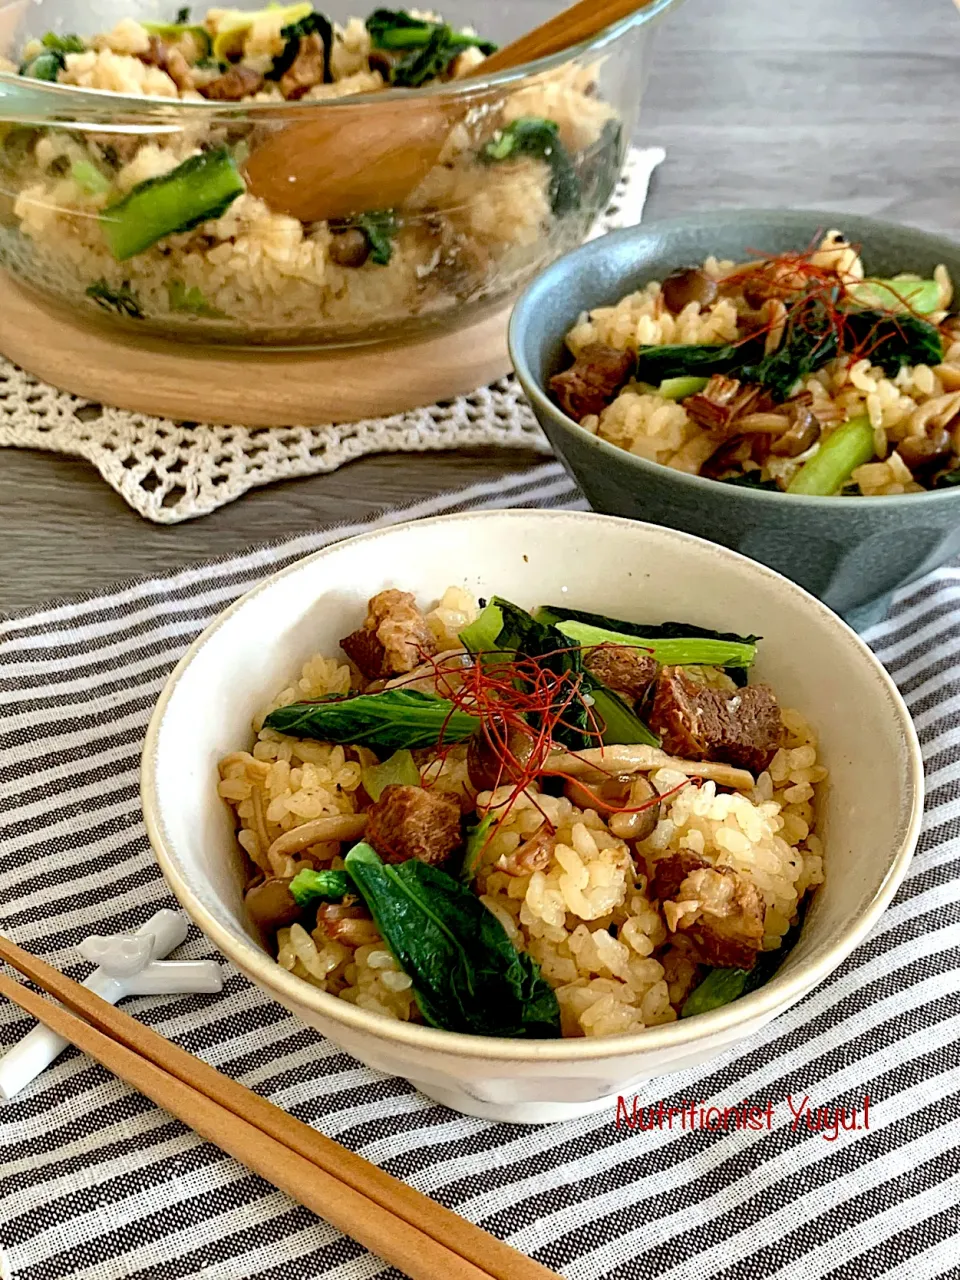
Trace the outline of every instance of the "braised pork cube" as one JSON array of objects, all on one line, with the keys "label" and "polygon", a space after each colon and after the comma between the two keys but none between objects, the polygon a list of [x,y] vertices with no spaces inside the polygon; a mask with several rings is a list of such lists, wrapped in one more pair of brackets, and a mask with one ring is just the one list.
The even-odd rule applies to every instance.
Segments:
[{"label": "braised pork cube", "polygon": [[211,101],[238,102],[259,92],[264,84],[264,78],[261,73],[250,67],[234,66],[223,74],[204,84],[198,85],[198,90],[203,97]]},{"label": "braised pork cube", "polygon": [[688,938],[698,961],[711,966],[746,969],[753,969],[763,938],[764,904],[755,885],[732,867],[713,867],[695,854],[683,852],[660,859],[653,870],[652,890],[660,901],[669,929]]},{"label": "braised pork cube", "polygon": [[325,67],[325,53],[323,41],[320,35],[312,33],[300,38],[297,54],[292,64],[280,79],[279,85],[282,96],[287,100],[297,100],[303,97],[310,89],[324,81]]},{"label": "braised pork cube", "polygon": [[410,672],[436,651],[436,643],[425,618],[411,593],[388,589],[371,598],[368,604],[368,611],[362,627],[340,641],[342,649],[368,679],[378,679]]},{"label": "braised pork cube", "polygon": [[659,735],[665,752],[690,760],[706,760],[726,763],[758,773],[767,767],[780,744],[782,735],[782,718],[774,692],[764,684],[752,685],[729,692],[698,682],[681,667],[665,667],[659,676],[648,724]]},{"label": "braised pork cube", "polygon": [[592,650],[585,659],[585,668],[603,684],[620,695],[630,703],[634,703],[642,699],[657,677],[658,664],[652,655],[637,647],[611,644],[598,647]]},{"label": "braised pork cube", "polygon": [[713,374],[702,392],[689,397],[682,404],[689,418],[707,431],[724,436],[735,432],[736,425],[744,416],[767,411],[773,407],[772,399],[762,386],[749,383],[742,384],[739,380],[722,374]]},{"label": "braised pork cube", "polygon": [[167,73],[181,91],[194,89],[194,79],[192,69],[181,50],[174,46],[167,44],[155,35],[150,35],[148,50],[138,56],[145,65],[153,65]]},{"label": "braised pork cube", "polygon": [[602,344],[593,344],[582,351],[571,368],[550,378],[551,393],[564,412],[578,422],[588,415],[599,415],[613,400],[632,374],[636,358],[629,352],[620,351]]},{"label": "braised pork cube", "polygon": [[431,866],[442,867],[462,841],[460,805],[454,796],[410,785],[387,785],[378,800],[369,810],[365,838],[385,863],[399,863],[415,857]]}]

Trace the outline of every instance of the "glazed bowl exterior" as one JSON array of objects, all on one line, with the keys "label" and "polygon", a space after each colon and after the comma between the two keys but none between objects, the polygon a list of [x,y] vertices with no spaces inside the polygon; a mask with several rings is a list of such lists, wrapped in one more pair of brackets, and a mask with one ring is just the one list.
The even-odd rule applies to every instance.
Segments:
[{"label": "glazed bowl exterior", "polygon": [[[679,0],[661,0],[582,45],[517,71],[450,82],[416,91],[391,90],[339,98],[218,103],[132,96],[19,77],[12,69],[27,41],[49,31],[87,35],[110,31],[121,18],[172,21],[173,0],[99,0],[93,7],[70,0],[0,0],[0,265],[21,283],[78,317],[122,325],[129,333],[240,346],[332,347],[408,339],[427,333],[459,330],[506,306],[539,270],[582,241],[610,199],[637,119],[656,20]],[[100,218],[134,182],[164,171],[164,155],[183,156],[228,147],[241,169],[246,155],[281,131],[350,110],[350,129],[382,135],[385,109],[412,118],[428,101],[450,125],[440,158],[398,208],[371,210],[369,192],[349,216],[392,215],[389,260],[344,264],[331,251],[337,224],[301,221],[243,194],[219,217],[158,242],[120,263],[112,255]],[[578,192],[561,203],[551,187],[551,163],[544,159],[491,163],[482,149],[508,121],[533,114],[553,120],[576,175]],[[475,25],[489,39],[505,44],[564,5],[520,0],[480,4],[449,0],[443,15],[453,26]],[[340,24],[367,13],[355,0],[334,0],[319,7]],[[240,10],[262,10],[259,0],[240,0]]]},{"label": "glazed bowl exterior", "polygon": [[[430,519],[380,530],[318,552],[272,577],[225,611],[192,646],[171,676],[151,720],[142,762],[142,802],[151,843],[170,887],[202,932],[264,992],[371,1068],[410,1079],[427,1096],[467,1114],[518,1122],[544,1122],[615,1106],[617,1097],[651,1079],[707,1060],[743,1040],[801,998],[835,969],[878,919],[904,875],[917,839],[922,807],[922,767],[917,738],[905,705],[882,667],[854,633],[825,607],[784,578],[725,549],[668,529],[589,513],[496,511]],[[527,607],[562,598],[579,607],[643,620],[686,619],[712,628],[761,634],[756,676],[773,684],[785,705],[800,708],[820,733],[820,755],[832,773],[820,816],[826,848],[826,881],[814,899],[798,944],[768,985],[723,1009],[628,1036],[531,1042],[463,1035],[383,1018],[319,990],[282,969],[263,948],[243,911],[244,871],[229,808],[217,795],[218,759],[251,743],[253,714],[310,655],[337,652],[339,638],[355,627],[370,595],[395,585],[428,602],[453,583],[483,597],[498,592]]]},{"label": "glazed bowl exterior", "polygon": [[938,262],[946,265],[955,281],[960,279],[960,245],[938,236],[860,216],[818,211],[748,210],[697,214],[650,223],[603,237],[557,261],[527,288],[515,307],[510,326],[511,357],[521,383],[550,442],[595,510],[675,527],[728,546],[783,573],[825,601],[853,625],[861,628],[883,615],[894,591],[960,554],[960,494],[952,489],[890,497],[810,497],[745,489],[682,473],[632,455],[583,429],[556,406],[545,391],[550,376],[563,367],[564,337],[582,311],[614,302],[650,281],[713,255],[742,261],[752,250],[765,254],[805,249],[828,228],[837,227],[860,246],[869,272],[883,277],[906,271],[930,275]]}]

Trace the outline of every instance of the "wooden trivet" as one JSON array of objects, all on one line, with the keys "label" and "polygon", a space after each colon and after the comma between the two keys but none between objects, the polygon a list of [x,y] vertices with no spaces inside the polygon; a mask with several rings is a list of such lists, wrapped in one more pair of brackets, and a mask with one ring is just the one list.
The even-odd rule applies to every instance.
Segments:
[{"label": "wooden trivet", "polygon": [[119,326],[87,322],[40,299],[0,271],[0,353],[40,379],[91,401],[172,420],[255,427],[350,422],[382,417],[456,397],[503,377],[510,369],[506,340],[509,306],[458,332],[428,336],[416,341],[320,351],[277,351],[194,345],[129,334]]}]

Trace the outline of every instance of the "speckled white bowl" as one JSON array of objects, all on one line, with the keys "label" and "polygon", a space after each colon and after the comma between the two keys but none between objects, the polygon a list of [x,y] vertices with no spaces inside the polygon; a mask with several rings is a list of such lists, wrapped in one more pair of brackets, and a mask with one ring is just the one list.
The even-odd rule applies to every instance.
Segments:
[{"label": "speckled white bowl", "polygon": [[[539,511],[499,511],[450,516],[383,529],[330,547],[280,572],[227,609],[191,647],[168,681],[149,726],[142,766],[142,800],[149,835],[168,884],[198,926],[263,992],[376,1070],[406,1077],[428,1096],[460,1111],[499,1120],[540,1123],[603,1109],[647,1079],[705,1061],[746,1038],[821,982],[863,938],[896,892],[916,845],[922,812],[923,776],[919,745],[907,709],[887,674],[855,633],[817,600],[774,572],[723,548],[665,528],[595,514]],[[410,590],[426,602],[453,582],[481,595],[501,594],[526,606],[566,599],[576,607],[637,619],[684,619],[710,627],[762,635],[756,672],[816,725],[831,778],[822,813],[828,875],[810,910],[801,939],[773,980],[754,994],[708,1014],[623,1037],[532,1042],[467,1036],[381,1018],[320,991],[280,968],[258,942],[243,913],[241,864],[230,813],[216,793],[217,761],[227,752],[250,745],[253,713],[314,652],[336,653],[339,637],[355,627],[368,597],[391,585]]]}]

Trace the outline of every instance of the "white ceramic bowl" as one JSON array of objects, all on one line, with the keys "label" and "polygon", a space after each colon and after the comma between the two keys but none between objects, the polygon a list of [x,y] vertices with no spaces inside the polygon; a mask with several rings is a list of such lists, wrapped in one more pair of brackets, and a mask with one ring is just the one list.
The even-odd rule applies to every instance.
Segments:
[{"label": "white ceramic bowl", "polygon": [[[702,1062],[749,1036],[823,980],[861,940],[889,903],[909,864],[921,823],[923,776],[919,745],[907,709],[885,671],[854,632],[814,598],[779,575],[726,549],[665,528],[595,514],[539,511],[494,511],[432,519],[380,530],[330,547],[275,575],[226,610],[192,646],[175,669],[158,703],[146,740],[142,774],[143,805],[149,835],[165,877],[185,909],[211,941],[265,993],[366,1064],[380,1071],[407,1077],[426,1095],[462,1112],[501,1120],[538,1123],[602,1109],[652,1077]],[[339,637],[356,627],[368,597],[389,586],[400,586],[431,602],[451,583],[480,595],[501,594],[527,607],[566,598],[574,606],[635,619],[684,619],[714,628],[762,635],[756,675],[772,684],[785,704],[802,710],[818,730],[831,779],[822,811],[827,883],[817,892],[800,940],[774,979],[755,993],[705,1015],[621,1037],[531,1042],[468,1036],[384,1019],[324,993],[280,968],[259,943],[243,915],[243,874],[230,812],[216,794],[217,762],[225,753],[251,744],[251,716],[317,650],[336,654]]]}]

